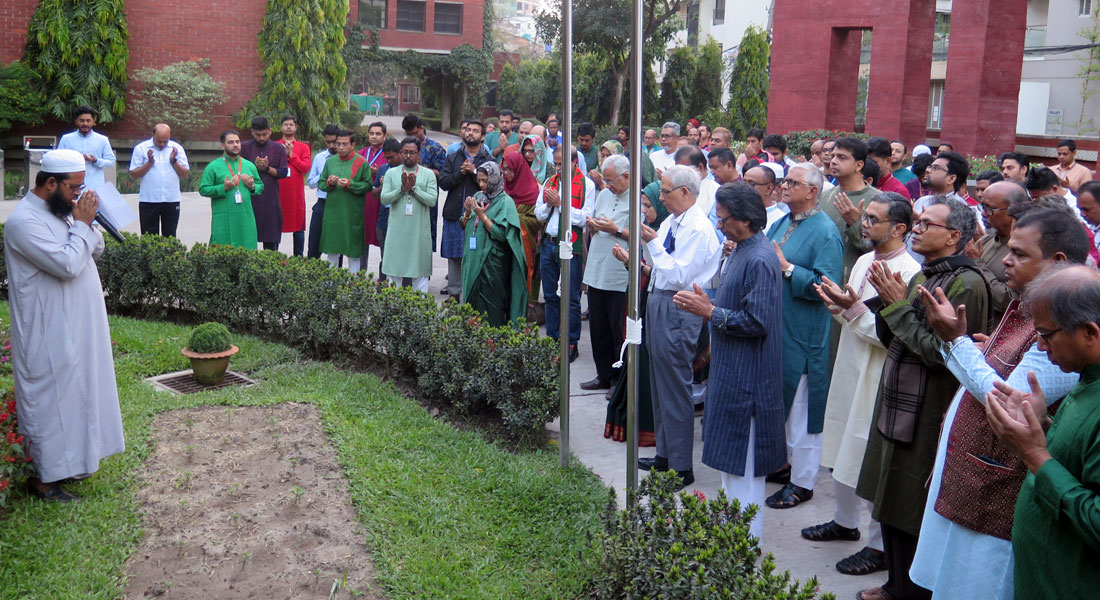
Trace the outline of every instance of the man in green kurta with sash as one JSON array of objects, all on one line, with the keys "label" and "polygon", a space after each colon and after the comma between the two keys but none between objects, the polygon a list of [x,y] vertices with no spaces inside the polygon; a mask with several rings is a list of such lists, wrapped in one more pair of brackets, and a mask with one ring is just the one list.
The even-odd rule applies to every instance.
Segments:
[{"label": "man in green kurta with sash", "polygon": [[366,252],[364,229],[365,195],[372,190],[372,171],[365,158],[354,151],[353,132],[344,130],[337,134],[336,145],[337,153],[327,160],[320,176],[319,188],[327,193],[320,244],[320,250],[325,253],[330,264],[337,267],[341,256],[347,257],[348,270],[353,273],[358,272]]},{"label": "man in green kurta with sash", "polygon": [[221,134],[220,138],[224,153],[222,157],[211,162],[205,167],[199,189],[200,195],[211,199],[211,233],[209,244],[231,245],[255,250],[258,243],[256,224],[251,201],[251,195],[263,193],[263,184],[253,163],[240,157],[241,143],[239,136],[235,131],[227,130]]},{"label": "man in green kurta with sash", "polygon": [[477,176],[482,192],[466,199],[464,215],[461,219],[466,235],[462,269],[463,300],[479,311],[486,313],[490,326],[499,326],[525,316],[528,297],[526,283],[527,270],[518,214],[514,201],[504,192],[503,176],[497,163],[487,162],[478,167]]},{"label": "man in green kurta with sash", "polygon": [[432,266],[432,255],[430,209],[435,206],[438,200],[437,178],[432,170],[419,165],[421,146],[419,138],[409,136],[402,141],[401,152],[402,167],[398,169],[389,169],[382,181],[381,203],[390,208],[388,225],[381,271],[399,285],[408,285],[408,279],[414,289],[427,293]]},{"label": "man in green kurta with sash", "polygon": [[1029,374],[1030,394],[996,383],[997,390],[987,396],[986,411],[992,430],[1020,456],[1029,471],[1017,499],[1011,537],[1014,559],[1014,590],[1016,598],[1093,598],[1100,586],[1100,409],[1100,295],[1100,277],[1092,268],[1077,266],[1047,271],[1028,286],[1023,299],[1039,335],[1038,346],[1064,372],[1080,372],[1080,382],[1062,399],[1052,422],[1047,415],[1047,404],[1036,378]]}]

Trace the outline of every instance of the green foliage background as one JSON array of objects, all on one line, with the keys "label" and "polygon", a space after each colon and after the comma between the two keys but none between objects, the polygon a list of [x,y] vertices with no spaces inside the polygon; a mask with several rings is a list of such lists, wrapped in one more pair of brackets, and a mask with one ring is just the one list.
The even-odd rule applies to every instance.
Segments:
[{"label": "green foliage background", "polygon": [[766,128],[769,85],[770,43],[768,31],[756,26],[751,26],[742,38],[730,81],[730,89],[731,97],[727,110],[729,118],[727,125],[731,130],[734,139],[743,139],[748,128],[757,127]]},{"label": "green foliage background", "polygon": [[129,54],[129,34],[124,14],[124,0],[42,0],[33,14],[28,27],[28,36],[24,64],[40,76],[36,86],[44,98],[44,105],[49,113],[60,120],[69,121],[74,106],[87,105],[98,111],[98,123],[108,123],[121,118],[126,110],[125,100]]},{"label": "green foliage background", "polygon": [[210,63],[206,58],[199,61],[184,61],[168,65],[160,69],[149,67],[141,69],[134,73],[134,79],[144,84],[134,92],[133,111],[142,124],[149,129],[159,123],[167,123],[173,130],[173,136],[177,139],[186,139],[188,135],[202,130],[211,123],[215,108],[225,100],[224,85],[205,72]]},{"label": "green foliage background", "polygon": [[0,69],[0,132],[7,130],[14,124],[34,125],[42,122],[43,106],[45,102],[45,98],[35,86],[37,75],[20,62],[16,61]]},{"label": "green foliage background", "polygon": [[347,71],[342,52],[346,40],[344,30],[349,6],[347,0],[268,0],[258,42],[260,59],[263,65],[263,82],[259,91],[246,105],[238,116],[237,125],[245,128],[252,116],[264,115],[277,121],[285,114],[292,114],[299,119],[300,136],[307,139],[317,138],[326,123],[334,122],[347,104],[345,82]]},{"label": "green foliage background", "polygon": [[[666,74],[661,83],[659,109],[663,120],[672,120],[682,123],[692,116],[691,108],[692,100],[692,85],[695,79],[696,63],[693,49],[688,47],[681,47],[673,50],[670,54],[667,63]],[[686,131],[681,132],[686,136]]]}]

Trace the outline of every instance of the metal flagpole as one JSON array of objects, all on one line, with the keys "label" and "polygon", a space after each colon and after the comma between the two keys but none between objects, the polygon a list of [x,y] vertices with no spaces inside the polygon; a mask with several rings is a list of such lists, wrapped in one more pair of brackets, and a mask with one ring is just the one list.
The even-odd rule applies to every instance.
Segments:
[{"label": "metal flagpole", "polygon": [[562,142],[560,146],[562,154],[562,169],[559,175],[559,197],[561,202],[559,228],[560,287],[559,292],[560,306],[559,351],[560,441],[560,463],[562,467],[568,466],[570,459],[569,440],[570,376],[569,350],[571,265],[573,260],[572,245],[571,211],[573,171],[570,153],[572,129],[572,0],[562,0],[561,43],[562,65],[562,112],[561,121]]},{"label": "metal flagpole", "polygon": [[638,389],[638,355],[641,338],[641,325],[639,321],[640,281],[640,200],[642,185],[641,173],[642,133],[642,106],[644,75],[643,0],[631,0],[631,22],[632,56],[631,68],[630,155],[632,162],[632,174],[630,178],[629,237],[629,273],[627,314],[628,318],[627,339],[631,342],[627,349],[627,453],[626,478],[628,490],[636,490],[638,486],[638,471],[637,467],[638,449],[637,403]]}]

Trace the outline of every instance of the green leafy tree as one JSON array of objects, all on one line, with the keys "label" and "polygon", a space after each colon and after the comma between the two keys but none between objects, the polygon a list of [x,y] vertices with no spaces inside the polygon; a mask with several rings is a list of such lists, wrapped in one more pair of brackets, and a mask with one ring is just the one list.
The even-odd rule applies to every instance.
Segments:
[{"label": "green leafy tree", "polygon": [[208,59],[200,61],[186,61],[175,63],[159,69],[148,67],[134,72],[134,78],[143,85],[134,94],[132,108],[140,123],[148,128],[160,123],[165,123],[172,127],[174,136],[180,139],[185,139],[205,128],[211,123],[215,108],[226,100],[223,85],[204,71],[210,64]]},{"label": "green leafy tree", "polygon": [[708,109],[720,105],[724,84],[724,62],[722,58],[722,49],[713,38],[708,38],[706,43],[696,48],[695,72],[690,91],[689,116],[698,116],[704,114]]},{"label": "green leafy tree", "polygon": [[730,92],[731,96],[728,109],[734,139],[743,139],[748,128],[766,126],[769,87],[770,42],[768,32],[758,26],[751,26],[746,30],[739,47],[730,82]]},{"label": "green leafy tree", "polygon": [[41,0],[29,22],[24,64],[39,76],[36,86],[44,97],[46,110],[58,119],[69,120],[73,108],[80,105],[90,106],[97,111],[99,123],[108,123],[122,117],[126,109],[125,100],[129,54],[128,44],[129,34],[123,10],[124,0]]},{"label": "green leafy tree", "polygon": [[263,65],[263,80],[259,92],[247,103],[238,120],[238,126],[245,126],[253,115],[267,115],[277,119],[287,113],[295,115],[299,120],[302,138],[310,139],[318,136],[326,123],[338,121],[339,113],[347,107],[345,84],[347,71],[342,52],[346,41],[344,31],[349,3],[345,0],[268,0],[258,39],[259,56]]},{"label": "green leafy tree", "polygon": [[1100,43],[1100,4],[1096,4],[1093,9],[1087,26],[1081,29],[1076,34],[1092,47],[1083,50],[1079,57],[1080,65],[1078,69],[1078,76],[1080,80],[1080,95],[1082,103],[1077,125],[1078,136],[1090,131],[1095,131],[1096,123],[1094,119],[1087,116],[1087,107],[1090,99],[1100,91],[1094,88],[1093,84],[1100,82],[1100,46],[1096,46]]},{"label": "green leafy tree", "polygon": [[696,61],[695,54],[691,48],[685,47],[675,48],[670,54],[667,63],[666,74],[660,85],[660,112],[663,120],[682,122],[686,120],[685,116],[690,116],[691,87],[695,79],[696,69]]},{"label": "green leafy tree", "polygon": [[0,132],[7,130],[15,124],[34,125],[42,122],[43,105],[45,101],[43,96],[35,87],[36,74],[21,63],[17,61],[0,68]]},{"label": "green leafy tree", "polygon": [[[576,51],[597,53],[607,57],[612,88],[609,122],[619,124],[626,83],[629,75],[631,42],[630,31],[630,0],[573,0],[573,40]],[[643,18],[644,53],[647,60],[652,60],[651,48],[664,48],[679,27],[678,13],[687,0],[664,0],[645,3]],[[560,0],[536,18],[539,38],[550,43],[558,39],[561,25]]]}]

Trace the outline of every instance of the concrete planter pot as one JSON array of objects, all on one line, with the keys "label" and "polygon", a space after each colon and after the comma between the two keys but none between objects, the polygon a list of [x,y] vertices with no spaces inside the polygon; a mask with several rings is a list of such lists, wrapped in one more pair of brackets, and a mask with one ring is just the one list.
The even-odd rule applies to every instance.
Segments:
[{"label": "concrete planter pot", "polygon": [[239,351],[238,347],[234,345],[228,350],[216,353],[198,353],[185,348],[181,349],[181,353],[190,359],[194,377],[197,382],[205,386],[214,386],[220,384],[224,378],[231,357]]}]

